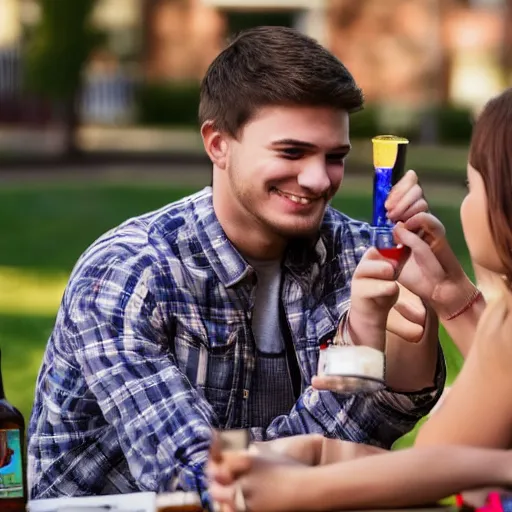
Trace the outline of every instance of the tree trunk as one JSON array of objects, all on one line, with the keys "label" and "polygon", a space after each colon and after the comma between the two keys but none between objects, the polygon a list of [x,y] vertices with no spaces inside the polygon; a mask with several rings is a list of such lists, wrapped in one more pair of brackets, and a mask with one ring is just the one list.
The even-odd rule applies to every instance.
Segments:
[{"label": "tree trunk", "polygon": [[77,143],[77,132],[79,125],[78,99],[81,95],[77,94],[63,102],[62,125],[64,133],[63,134],[63,157],[68,160],[74,160],[80,157],[81,151]]}]

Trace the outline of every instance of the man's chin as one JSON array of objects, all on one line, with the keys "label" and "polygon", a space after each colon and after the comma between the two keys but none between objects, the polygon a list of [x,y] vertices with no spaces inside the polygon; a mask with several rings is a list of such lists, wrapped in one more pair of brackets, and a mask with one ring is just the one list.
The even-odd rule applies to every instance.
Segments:
[{"label": "man's chin", "polygon": [[321,221],[313,223],[290,223],[274,224],[273,227],[274,231],[284,238],[289,239],[308,239],[317,235],[320,229]]}]

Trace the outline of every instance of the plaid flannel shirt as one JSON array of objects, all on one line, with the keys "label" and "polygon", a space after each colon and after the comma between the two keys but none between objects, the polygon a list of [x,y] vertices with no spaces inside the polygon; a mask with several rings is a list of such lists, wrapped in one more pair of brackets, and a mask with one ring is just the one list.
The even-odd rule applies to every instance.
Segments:
[{"label": "plaid flannel shirt", "polygon": [[[225,236],[213,210],[211,187],[154,212],[129,220],[99,238],[77,262],[65,292],[38,377],[34,409],[29,426],[28,473],[31,498],[183,489],[204,491],[206,482],[203,471],[212,434],[211,427],[230,428],[251,427],[251,412],[248,406],[255,359],[255,347],[251,329],[251,314],[255,288],[255,273]],[[282,300],[302,376],[302,393],[289,414],[277,417],[265,428],[251,428],[253,440],[268,440],[291,435],[316,432],[331,437],[388,447],[432,408],[442,390],[445,372],[441,349],[435,388],[404,394],[387,390],[364,396],[345,396],[313,390],[309,384],[317,368],[320,341],[332,338],[349,304],[351,278],[357,264],[370,242],[371,226],[354,220],[329,207],[326,211],[319,238],[313,249],[300,244],[289,249],[283,265]]]}]

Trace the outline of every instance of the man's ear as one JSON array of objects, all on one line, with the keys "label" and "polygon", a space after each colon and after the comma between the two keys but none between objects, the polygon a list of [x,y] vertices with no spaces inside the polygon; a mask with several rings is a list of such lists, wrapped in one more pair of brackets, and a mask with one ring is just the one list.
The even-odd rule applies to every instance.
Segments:
[{"label": "man's ear", "polygon": [[206,152],[214,165],[221,169],[226,169],[228,148],[229,146],[226,134],[216,129],[213,121],[205,121],[201,127],[201,134]]}]

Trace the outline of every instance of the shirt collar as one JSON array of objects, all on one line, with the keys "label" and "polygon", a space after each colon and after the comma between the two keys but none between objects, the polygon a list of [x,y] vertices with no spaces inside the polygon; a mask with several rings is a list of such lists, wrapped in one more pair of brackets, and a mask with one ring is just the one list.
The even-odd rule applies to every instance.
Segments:
[{"label": "shirt collar", "polygon": [[233,245],[227,237],[215,213],[213,206],[212,187],[206,187],[195,205],[196,222],[195,225],[196,234],[205,255],[213,269],[224,286],[228,288],[233,286],[241,281],[252,273],[252,269]]},{"label": "shirt collar", "polygon": [[[212,188],[206,186],[195,205],[195,215],[197,221],[194,225],[197,237],[207,259],[223,285],[229,288],[240,282],[253,273],[253,269],[233,245],[226,235],[214,211],[213,204]],[[297,239],[291,241],[285,255],[284,266],[300,278],[304,278],[306,274],[310,272],[314,263],[322,265],[326,262],[327,251],[324,239],[321,233],[316,239]]]}]

